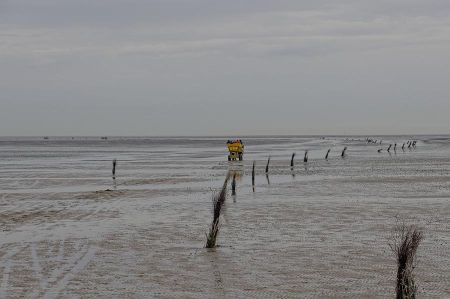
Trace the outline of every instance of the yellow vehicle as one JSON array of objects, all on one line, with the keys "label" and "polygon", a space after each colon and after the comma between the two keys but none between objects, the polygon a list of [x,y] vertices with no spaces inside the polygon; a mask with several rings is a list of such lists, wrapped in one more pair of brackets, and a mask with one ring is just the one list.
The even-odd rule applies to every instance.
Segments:
[{"label": "yellow vehicle", "polygon": [[241,140],[236,140],[232,141],[228,141],[227,144],[228,150],[229,152],[228,157],[228,161],[237,160],[241,161],[243,160],[244,146]]}]

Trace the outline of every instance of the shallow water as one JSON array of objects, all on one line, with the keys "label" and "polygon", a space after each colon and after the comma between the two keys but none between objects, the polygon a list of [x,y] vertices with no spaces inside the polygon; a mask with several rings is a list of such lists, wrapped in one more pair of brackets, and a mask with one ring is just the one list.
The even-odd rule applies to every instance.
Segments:
[{"label": "shallow water", "polygon": [[[246,145],[245,162],[226,162],[225,139],[220,137],[186,138],[113,138],[51,137],[47,140],[40,138],[0,138],[0,298],[56,298],[60,297],[105,298],[265,298],[393,298],[395,277],[395,259],[387,244],[397,219],[420,225],[425,233],[425,239],[419,248],[416,271],[420,294],[424,298],[450,297],[450,206],[450,136],[382,136],[383,145],[366,144],[365,137],[326,136],[243,137]],[[212,219],[211,208],[212,191],[219,189],[229,170],[237,174],[237,196],[228,196],[223,213],[217,249],[205,250],[205,234]],[[412,138],[419,140],[417,148],[401,150],[401,144]],[[251,164],[256,161],[256,184],[254,193],[251,186]],[[377,153],[377,149],[397,142],[397,151]],[[115,157],[118,161],[116,179],[111,178],[112,161]],[[271,155],[269,176],[264,174],[266,159]],[[294,170],[289,165],[292,152],[297,152]],[[309,149],[309,162],[303,164],[303,152]],[[344,146],[349,147],[345,159],[339,155]],[[328,162],[323,159],[328,148],[332,149]]]}]

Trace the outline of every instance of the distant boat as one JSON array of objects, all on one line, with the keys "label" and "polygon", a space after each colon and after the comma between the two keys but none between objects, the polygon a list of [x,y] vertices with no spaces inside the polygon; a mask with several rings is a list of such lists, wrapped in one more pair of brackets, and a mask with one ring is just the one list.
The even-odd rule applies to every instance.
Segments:
[{"label": "distant boat", "polygon": [[43,137],[44,140],[48,140],[50,138],[46,136],[47,137]]},{"label": "distant boat", "polygon": [[100,138],[103,140],[105,140],[109,139],[105,136]]}]

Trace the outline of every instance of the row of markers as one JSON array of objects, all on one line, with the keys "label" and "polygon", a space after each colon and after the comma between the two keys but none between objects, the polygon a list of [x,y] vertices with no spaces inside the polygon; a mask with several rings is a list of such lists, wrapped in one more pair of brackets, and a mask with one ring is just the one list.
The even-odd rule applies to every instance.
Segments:
[{"label": "row of markers", "polygon": [[[306,150],[304,156],[303,162],[308,162],[308,150]],[[341,153],[341,157],[344,158],[346,154],[347,148],[348,147],[344,147],[344,148]],[[294,160],[296,153],[293,153],[291,159],[291,167],[295,166],[294,165]],[[325,156],[325,159],[328,160],[329,152],[330,154],[331,149],[328,149],[328,150]],[[269,156],[269,160],[270,162],[270,158]],[[267,167],[266,168],[267,170]]]},{"label": "row of markers", "polygon": [[[413,140],[402,144],[402,150],[404,151],[406,146],[409,149],[413,148],[417,148],[416,147],[417,140]],[[386,151],[389,153],[391,151],[392,145],[395,152],[397,149],[397,143],[393,144],[395,145],[390,144]],[[378,141],[370,138],[366,138],[367,143],[371,143],[378,144]],[[308,162],[308,150],[306,150],[304,156],[303,162]],[[346,154],[347,148],[345,146],[341,153],[341,157],[344,158]],[[291,159],[291,167],[295,166],[294,165],[294,160],[296,153],[293,153]],[[331,149],[328,149],[328,150],[325,156],[325,159],[328,160],[329,152],[330,154]],[[268,165],[270,161],[270,156],[266,167],[266,173],[268,170]],[[381,153],[383,149],[381,148],[377,150],[379,151],[377,152]],[[382,144],[382,139],[381,141],[380,139],[379,144]]]},{"label": "row of markers", "polygon": [[[415,150],[417,141],[415,140],[413,141],[408,141],[407,143],[403,143],[401,148],[404,152],[405,149],[405,147],[406,145],[408,149],[414,148]],[[392,145],[391,143],[387,149],[387,151],[389,154],[392,147]],[[395,153],[397,149],[397,143],[395,143],[393,149]],[[381,149],[378,149],[378,153],[381,153],[383,150],[383,148],[379,148]],[[381,140],[380,143],[381,145]]]},{"label": "row of markers", "polygon": [[[417,141],[408,141],[407,143],[403,143],[402,148],[404,152],[406,145],[408,149],[415,148]],[[253,162],[252,171],[252,184],[253,192],[255,192],[255,162]],[[236,174],[234,174],[232,180],[232,195],[236,195]],[[269,156],[265,170],[267,178],[268,179],[269,166],[270,162],[270,156]],[[290,165],[292,169],[294,166],[294,159],[296,154],[295,151],[292,155]],[[303,162],[305,163],[308,162],[308,150],[306,150],[304,156]],[[375,140],[368,138],[365,140],[369,143],[373,143],[377,144],[379,140]],[[344,147],[341,153],[341,157],[344,158],[346,155],[347,147]],[[328,149],[325,158],[327,161],[331,149]],[[397,143],[395,143],[393,148],[395,152],[397,148]],[[391,143],[387,149],[389,153],[392,147]],[[383,149],[382,148],[378,150],[379,154]],[[380,139],[380,145],[382,142]]]},{"label": "row of markers", "polygon": [[[417,148],[416,147],[417,140],[413,140],[402,144],[402,150],[404,151],[406,146],[409,149],[413,148]],[[294,160],[296,153],[292,153],[291,161],[290,166],[294,168]],[[367,143],[373,143],[377,144],[378,140],[370,139],[372,138],[368,138],[366,139]],[[306,150],[304,156],[303,162],[308,162],[308,150]],[[341,157],[344,158],[346,155],[347,147],[344,147],[344,148],[341,153]],[[266,167],[266,173],[268,173],[269,166],[270,160],[270,156],[269,156]],[[328,160],[329,152],[330,154],[331,149],[328,149],[324,159]],[[391,143],[387,149],[387,152],[390,153],[390,151],[393,145]],[[394,152],[397,150],[397,143],[395,143],[393,148]],[[381,153],[383,149],[381,147],[377,152]],[[380,145],[382,141],[382,140],[379,141]],[[254,169],[254,165],[253,163],[253,167]]]}]

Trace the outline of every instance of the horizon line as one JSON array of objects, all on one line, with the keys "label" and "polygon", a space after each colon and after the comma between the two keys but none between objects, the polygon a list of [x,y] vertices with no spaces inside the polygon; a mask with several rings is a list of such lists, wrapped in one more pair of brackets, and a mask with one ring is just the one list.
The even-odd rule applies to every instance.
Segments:
[{"label": "horizon line", "polygon": [[75,138],[99,138],[103,137],[114,138],[182,138],[196,137],[194,138],[220,137],[229,138],[230,136],[237,137],[306,137],[368,137],[381,136],[379,137],[388,136],[450,136],[450,133],[422,133],[418,134],[410,133],[404,133],[400,134],[255,134],[233,135],[235,134],[225,135],[221,134],[215,135],[106,135],[108,134],[102,135],[1,135],[0,138],[38,138],[42,137],[55,138],[62,138],[66,137]]}]

